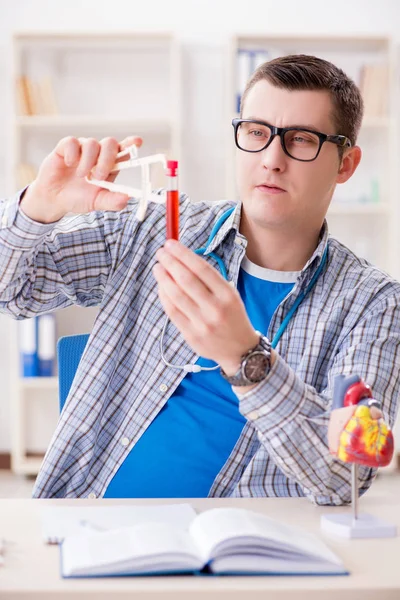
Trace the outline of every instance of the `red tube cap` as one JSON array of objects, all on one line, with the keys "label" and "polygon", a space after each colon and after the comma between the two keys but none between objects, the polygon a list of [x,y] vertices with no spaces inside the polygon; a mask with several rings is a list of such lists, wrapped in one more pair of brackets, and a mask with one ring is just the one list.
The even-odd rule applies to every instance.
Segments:
[{"label": "red tube cap", "polygon": [[167,176],[177,177],[178,164],[178,161],[172,160],[168,160],[167,163]]}]

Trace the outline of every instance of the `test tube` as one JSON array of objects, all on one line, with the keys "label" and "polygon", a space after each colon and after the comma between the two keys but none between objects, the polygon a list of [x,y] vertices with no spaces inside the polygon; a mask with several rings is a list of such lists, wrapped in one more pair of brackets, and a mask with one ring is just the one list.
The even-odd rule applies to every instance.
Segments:
[{"label": "test tube", "polygon": [[179,203],[178,180],[178,161],[168,160],[166,174],[168,178],[167,196],[166,203],[166,239],[172,239],[179,240]]}]

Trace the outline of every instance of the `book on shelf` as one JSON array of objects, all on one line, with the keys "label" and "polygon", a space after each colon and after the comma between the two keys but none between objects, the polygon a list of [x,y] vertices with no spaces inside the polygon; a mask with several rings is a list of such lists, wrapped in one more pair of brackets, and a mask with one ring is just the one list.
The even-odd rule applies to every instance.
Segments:
[{"label": "book on shelf", "polygon": [[364,102],[364,116],[369,117],[381,117],[387,115],[388,110],[389,90],[389,66],[384,63],[382,64],[366,64],[362,66],[360,80],[360,89]]},{"label": "book on shelf", "polygon": [[342,575],[349,574],[340,559],[317,537],[305,531],[274,520],[262,514],[239,508],[216,508],[197,514],[186,528],[175,523],[144,521],[133,526],[101,531],[86,527],[79,533],[66,537],[60,547],[62,576],[68,578],[72,577],[154,575],[176,574],[229,575]]},{"label": "book on shelf", "polygon": [[19,115],[24,116],[28,116],[32,114],[28,95],[26,77],[22,75],[21,77],[17,77],[16,82],[16,93],[17,111]]},{"label": "book on shelf", "polygon": [[236,61],[236,112],[239,113],[240,111],[241,98],[245,89],[247,82],[252,74],[259,66],[270,58],[270,54],[268,50],[260,48],[261,49],[243,49],[241,48],[237,50]]},{"label": "book on shelf", "polygon": [[24,319],[18,322],[18,339],[20,355],[21,373],[21,377],[36,377],[38,373],[37,336],[37,325],[38,317],[33,317],[28,319]]},{"label": "book on shelf", "polygon": [[49,377],[54,375],[56,346],[55,331],[55,316],[52,314],[47,314],[18,321],[19,333],[19,346],[21,366],[21,373],[22,377]]},{"label": "book on shelf", "polygon": [[24,188],[36,179],[37,173],[36,169],[33,165],[26,163],[20,163],[16,169],[16,181],[18,189]]},{"label": "book on shelf", "polygon": [[38,359],[38,374],[42,377],[52,377],[55,373],[56,347],[57,342],[56,337],[56,320],[54,314],[43,314],[38,317],[37,345]]},{"label": "book on shelf", "polygon": [[25,76],[19,76],[16,81],[16,97],[18,114],[22,116],[47,115],[53,115],[58,114],[58,107],[52,82],[50,77],[44,77],[37,81]]}]

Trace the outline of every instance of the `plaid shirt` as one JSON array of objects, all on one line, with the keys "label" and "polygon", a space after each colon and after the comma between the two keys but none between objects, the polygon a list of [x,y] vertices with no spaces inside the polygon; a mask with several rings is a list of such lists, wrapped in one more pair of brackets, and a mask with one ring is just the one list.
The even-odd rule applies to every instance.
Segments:
[{"label": "plaid shirt", "polygon": [[[165,241],[165,206],[153,204],[143,224],[135,219],[136,203],[133,199],[123,211],[70,216],[54,224],[37,224],[18,210],[19,196],[0,202],[0,310],[20,320],[71,305],[99,306],[99,312],[76,377],[36,481],[34,497],[101,497],[124,459],[183,379],[185,373],[166,367],[160,357],[160,337],[165,317],[152,273],[156,251]],[[372,387],[375,398],[382,403],[385,419],[394,424],[400,380],[400,284],[378,269],[358,258],[336,240],[329,237],[325,222],[316,251],[304,267],[295,286],[274,313],[267,334],[271,340],[298,295],[306,288],[320,261],[329,238],[328,261],[315,286],[296,311],[277,346],[278,357],[268,377],[244,395],[239,395],[239,410],[247,421],[234,448],[209,490],[209,496],[307,496],[317,504],[339,504],[350,501],[350,467],[330,455],[327,444],[327,429],[334,377],[339,374],[357,374]],[[191,203],[187,197],[181,196],[181,241],[193,250],[205,245],[213,224],[234,202]],[[205,250],[217,252],[225,262],[229,279],[236,283],[248,241],[239,233],[240,204]],[[171,323],[165,337],[165,355],[176,363],[195,362],[198,358]],[[376,471],[363,466],[359,470],[361,492],[368,489]]]}]

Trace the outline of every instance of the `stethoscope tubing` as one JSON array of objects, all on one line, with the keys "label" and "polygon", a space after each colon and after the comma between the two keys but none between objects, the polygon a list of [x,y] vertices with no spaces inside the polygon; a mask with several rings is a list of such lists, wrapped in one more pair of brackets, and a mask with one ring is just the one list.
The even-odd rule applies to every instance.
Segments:
[{"label": "stethoscope tubing", "polygon": [[[328,244],[325,249],[319,265],[306,290],[297,297],[293,305],[282,322],[271,343],[271,347],[275,349],[290,321],[297,309],[315,285],[325,266],[328,256]],[[179,365],[175,365],[166,359],[164,351],[164,339],[168,324],[170,319],[166,316],[160,339],[160,351],[161,357],[165,365],[171,368],[181,370],[188,372],[213,371],[219,368],[218,364],[212,367],[204,367],[195,364]],[[207,248],[213,240],[216,235],[223,224],[236,208],[234,206],[221,215],[213,227],[205,246],[195,250],[196,254],[203,256]],[[215,252],[209,252],[208,256],[212,257],[216,262],[221,273],[225,280],[228,280],[227,271],[222,259]]]}]

